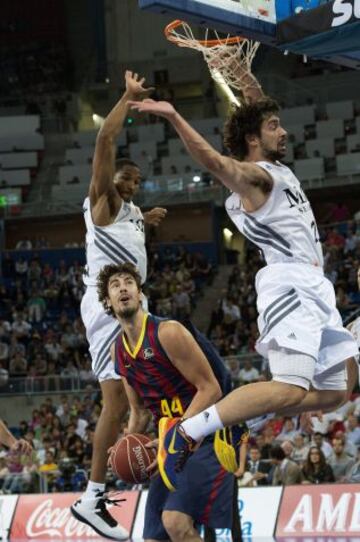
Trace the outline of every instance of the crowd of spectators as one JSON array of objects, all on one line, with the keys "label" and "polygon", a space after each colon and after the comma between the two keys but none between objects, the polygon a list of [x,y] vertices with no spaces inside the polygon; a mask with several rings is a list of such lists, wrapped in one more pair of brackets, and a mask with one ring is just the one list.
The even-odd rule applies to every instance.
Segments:
[{"label": "crowd of spectators", "polygon": [[[33,491],[39,489],[40,480],[45,480],[48,491],[81,490],[85,483],[90,461],[93,432],[101,407],[92,375],[83,326],[79,317],[79,304],[83,291],[80,262],[68,265],[61,260],[56,268],[41,261],[36,253],[32,252],[29,259],[6,254],[3,263],[3,283],[0,290],[2,312],[0,320],[0,385],[8,374],[24,376],[24,391],[59,391],[71,389],[74,380],[81,381],[85,394],[83,401],[76,397],[72,403],[64,396],[58,406],[49,397],[41,407],[33,412],[32,419],[21,422],[17,434],[33,442],[35,453],[31,461],[20,457],[15,454],[0,450],[0,485],[3,492]],[[239,473],[239,484],[244,486],[338,482],[360,482],[360,396],[334,413],[324,415],[321,420],[313,419],[313,429],[309,428],[308,418],[301,420],[289,418],[273,419],[251,437],[245,471]],[[212,315],[208,335],[228,362],[235,385],[268,379],[266,365],[261,359],[252,359],[258,334],[254,277],[264,263],[259,252],[249,244],[245,263],[236,265],[230,275],[227,288]],[[149,247],[149,276],[147,293],[151,311],[161,316],[173,315],[181,319],[187,319],[204,284],[211,284],[214,272],[212,267],[202,255],[190,254],[182,248],[160,252],[154,247]],[[360,235],[357,221],[348,221],[321,229],[325,256],[325,272],[334,285],[340,312],[346,317],[359,306],[359,296],[356,277],[360,259]],[[118,488],[126,487],[119,481],[115,482],[109,472],[109,483]],[[245,355],[240,366],[238,354]]]},{"label": "crowd of spectators", "polygon": [[[55,266],[41,261],[40,253],[29,252],[29,258],[7,252],[2,261],[3,278],[0,289],[0,391],[15,391],[20,392],[70,390],[96,384],[92,371],[84,327],[80,317],[80,302],[84,292],[82,277],[83,268],[78,260],[69,265],[61,258]],[[174,316],[180,319],[189,317],[203,286],[211,280],[214,270],[203,256],[189,253],[181,247],[177,250],[169,248],[162,254],[154,249],[149,250],[149,286],[145,291],[149,298],[150,311],[162,316]],[[24,244],[33,242],[25,239]],[[17,380],[10,377],[22,377]]]}]

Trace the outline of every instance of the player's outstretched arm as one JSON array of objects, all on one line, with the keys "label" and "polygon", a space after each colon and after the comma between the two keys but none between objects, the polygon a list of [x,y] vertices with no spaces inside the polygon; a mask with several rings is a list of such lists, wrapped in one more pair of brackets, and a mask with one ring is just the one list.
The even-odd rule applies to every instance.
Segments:
[{"label": "player's outstretched arm", "polygon": [[186,380],[194,386],[197,391],[184,414],[184,417],[190,417],[200,412],[210,406],[222,397],[222,391],[209,363],[200,347],[191,334],[183,325],[176,321],[165,321],[160,324],[159,331],[159,340],[169,359]]},{"label": "player's outstretched arm", "polygon": [[250,162],[240,161],[222,155],[215,149],[197,132],[190,125],[174,108],[170,103],[162,101],[158,102],[148,99],[141,102],[129,101],[131,108],[143,113],[149,113],[166,118],[172,124],[182,140],[187,150],[194,160],[210,172],[223,184],[232,191],[238,193],[244,197],[248,196],[255,186],[262,182],[269,182],[269,176],[264,170],[255,164]]},{"label": "player's outstretched arm", "polygon": [[115,168],[116,144],[116,139],[121,131],[129,109],[128,100],[140,100],[149,95],[152,89],[144,88],[145,78],[139,78],[138,74],[134,73],[130,71],[126,71],[125,76],[126,89],[124,94],[111,111],[106,118],[97,136],[93,164],[93,169],[89,195],[93,206],[102,195],[115,193],[115,189],[113,183]]}]

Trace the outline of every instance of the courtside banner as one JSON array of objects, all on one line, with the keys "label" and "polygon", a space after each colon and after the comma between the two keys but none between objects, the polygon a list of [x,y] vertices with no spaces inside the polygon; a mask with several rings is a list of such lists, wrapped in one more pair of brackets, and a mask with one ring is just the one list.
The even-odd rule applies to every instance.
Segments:
[{"label": "courtside banner", "polygon": [[[260,488],[239,488],[239,493],[238,504],[241,517],[242,533],[244,538],[259,537],[272,537],[274,533],[282,491],[282,487],[264,487]],[[141,539],[143,530],[145,509],[148,492],[144,490],[141,495],[137,516],[133,531],[133,540]],[[231,540],[231,532],[227,529],[218,529],[216,532],[216,538],[218,542],[227,542]]]},{"label": "courtside banner", "polygon": [[8,495],[4,496],[0,495],[0,540],[8,538],[13,517],[17,501],[18,501],[18,495]]},{"label": "courtside banner", "polygon": [[354,538],[360,536],[360,484],[334,485],[315,485],[291,486],[284,488],[277,525],[276,536],[289,538],[300,537],[345,537]]},{"label": "courtside banner", "polygon": [[[103,539],[90,527],[77,521],[70,513],[70,507],[81,494],[69,493],[52,493],[54,494],[30,495],[23,495],[19,497],[10,533],[10,539],[60,540],[65,539],[77,540],[82,539]],[[118,522],[131,532],[134,520],[140,492],[136,491],[119,492],[116,498],[127,500],[116,506],[111,507],[111,513]]]}]

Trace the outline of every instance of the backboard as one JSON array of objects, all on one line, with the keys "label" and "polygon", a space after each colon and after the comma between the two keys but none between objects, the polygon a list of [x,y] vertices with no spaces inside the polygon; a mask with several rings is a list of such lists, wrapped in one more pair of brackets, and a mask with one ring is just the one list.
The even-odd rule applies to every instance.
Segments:
[{"label": "backboard", "polygon": [[249,37],[265,44],[312,58],[321,59],[355,68],[360,69],[360,0],[198,0],[139,0],[140,8],[168,15],[223,32]]}]

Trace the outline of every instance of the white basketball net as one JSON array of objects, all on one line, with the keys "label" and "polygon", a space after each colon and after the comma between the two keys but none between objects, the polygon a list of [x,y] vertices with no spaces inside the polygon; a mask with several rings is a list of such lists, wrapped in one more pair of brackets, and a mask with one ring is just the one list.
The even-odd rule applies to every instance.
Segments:
[{"label": "white basketball net", "polygon": [[244,91],[247,89],[257,87],[256,81],[251,72],[251,67],[260,43],[245,38],[241,38],[235,43],[229,43],[233,38],[229,35],[225,39],[220,37],[216,31],[211,31],[221,43],[210,45],[205,43],[213,41],[209,37],[210,30],[206,28],[205,35],[205,39],[200,42],[195,37],[191,28],[188,23],[182,21],[181,25],[172,30],[168,39],[176,43],[178,46],[190,48],[200,51],[208,65],[211,74],[214,80],[222,85],[225,84],[238,91]]}]

